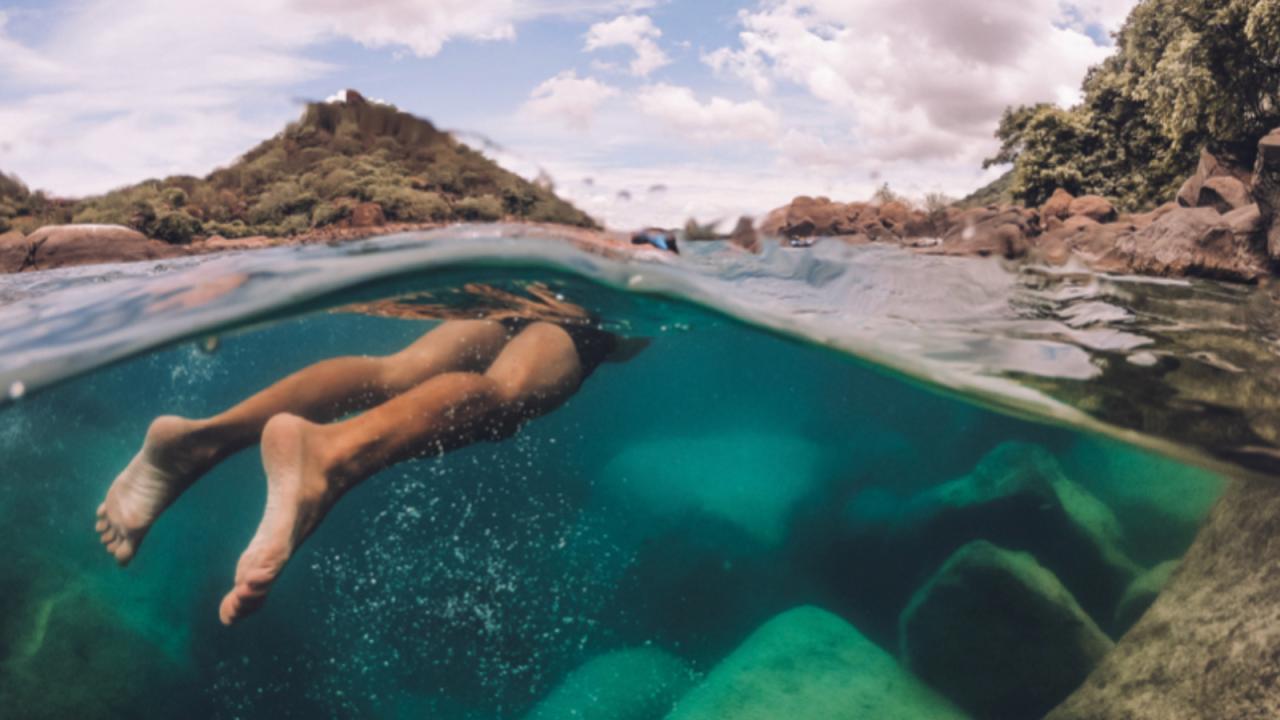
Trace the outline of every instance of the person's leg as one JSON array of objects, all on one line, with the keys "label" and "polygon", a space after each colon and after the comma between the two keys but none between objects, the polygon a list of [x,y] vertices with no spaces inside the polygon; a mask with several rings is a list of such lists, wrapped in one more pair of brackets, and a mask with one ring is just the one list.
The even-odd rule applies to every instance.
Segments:
[{"label": "person's leg", "polygon": [[98,511],[97,529],[104,544],[121,565],[129,562],[154,519],[193,482],[225,458],[257,442],[269,418],[285,411],[320,423],[384,402],[440,373],[484,370],[493,360],[508,340],[506,329],[499,323],[487,321],[452,321],[438,326],[404,350],[385,357],[341,357],[317,363],[289,376],[222,413],[206,419],[189,419],[172,416],[158,417],[149,427],[142,449],[114,481]]},{"label": "person's leg", "polygon": [[578,355],[567,332],[556,326],[537,322],[510,341],[485,373],[445,373],[355,418],[329,425],[318,425],[296,415],[284,414],[273,417],[264,430],[261,448],[268,481],[268,494],[263,519],[237,566],[235,585],[222,601],[219,617],[229,625],[257,608],[289,558],[345,492],[382,469],[412,457],[438,454],[484,439],[500,439],[513,433],[523,422],[558,407],[577,390],[583,375]]}]

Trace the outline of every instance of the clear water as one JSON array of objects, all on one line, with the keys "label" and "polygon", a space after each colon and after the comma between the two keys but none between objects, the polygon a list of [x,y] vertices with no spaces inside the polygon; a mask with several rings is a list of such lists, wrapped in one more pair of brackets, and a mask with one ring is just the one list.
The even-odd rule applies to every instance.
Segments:
[{"label": "clear water", "polygon": [[[773,250],[760,258],[705,244],[678,261],[589,253],[521,229],[479,229],[392,237],[344,248],[287,249],[170,264],[72,270],[0,280],[0,385],[11,395],[0,411],[0,536],[9,548],[0,565],[0,705],[27,717],[719,718],[1002,717],[927,668],[907,612],[939,568],[973,540],[1031,554],[1111,642],[1133,621],[1120,610],[1132,581],[1184,553],[1229,476],[1276,472],[1276,327],[1268,290],[1005,268],[995,262],[915,256],[884,248]],[[624,333],[653,339],[632,362],[603,365],[566,405],[508,439],[399,464],[350,493],[294,557],[260,613],[228,630],[218,623],[217,606],[260,516],[266,486],[256,451],[242,452],[210,472],[161,517],[130,567],[117,569],[92,533],[94,509],[157,415],[209,416],[307,364],[338,356],[390,354],[416,339],[437,321],[369,316],[349,304],[428,293],[457,310],[476,305],[464,286],[478,281],[516,292],[543,282]],[[1029,701],[1043,711],[1064,698],[1061,687]]]}]

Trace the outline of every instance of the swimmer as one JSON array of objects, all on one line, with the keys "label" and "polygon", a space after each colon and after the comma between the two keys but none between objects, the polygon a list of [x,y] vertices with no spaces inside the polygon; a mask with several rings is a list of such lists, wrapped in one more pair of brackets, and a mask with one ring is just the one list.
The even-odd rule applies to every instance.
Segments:
[{"label": "swimmer", "polygon": [[381,470],[410,458],[442,454],[477,442],[506,439],[528,421],[560,407],[602,362],[630,360],[648,341],[620,337],[601,329],[585,312],[544,290],[531,290],[554,312],[497,315],[485,320],[447,320],[399,352],[383,357],[353,356],[325,360],[289,376],[222,413],[198,420],[163,415],[152,422],[139,452],[113,482],[97,512],[97,531],[108,552],[123,566],[133,558],[151,525],[184,491],[225,458],[258,443],[267,481],[266,506],[258,529],[238,562],[233,587],[220,602],[220,620],[228,626],[258,609],[290,557],[346,492]]}]

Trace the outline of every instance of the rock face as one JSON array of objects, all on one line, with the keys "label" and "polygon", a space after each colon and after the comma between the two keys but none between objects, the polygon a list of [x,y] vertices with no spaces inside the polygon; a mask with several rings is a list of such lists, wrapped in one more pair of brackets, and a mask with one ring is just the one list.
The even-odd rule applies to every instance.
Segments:
[{"label": "rock face", "polygon": [[1038,226],[1039,218],[1034,212],[1013,208],[1001,209],[979,208],[965,212],[955,219],[950,229],[943,235],[941,244],[929,251],[943,254],[960,255],[994,256],[1012,259],[1024,256],[1030,247],[1027,238],[1033,227]]},{"label": "rock face", "polygon": [[[884,565],[852,572],[855,577],[878,576],[884,579],[873,592],[883,594],[881,612],[898,613],[921,579],[959,548],[975,540],[985,540],[1010,549],[1031,552],[1066,585],[1096,622],[1105,623],[1112,619],[1116,604],[1140,569],[1122,551],[1119,524],[1107,507],[1064,475],[1055,458],[1039,446],[1007,442],[988,453],[968,475],[920,493],[896,509],[885,510],[885,501],[865,493],[854,498],[845,512],[850,560],[856,565],[866,562]],[[861,594],[869,597],[873,591],[863,588]]]},{"label": "rock face", "polygon": [[1280,261],[1280,127],[1260,140],[1255,168],[1253,193],[1259,208],[1262,224],[1266,231],[1266,250],[1271,259]]},{"label": "rock face", "polygon": [[816,607],[804,606],[784,613],[767,622],[710,672],[705,680],[679,701],[667,720],[860,720],[875,718],[879,720],[943,720],[965,718],[964,714],[902,669],[896,660],[841,619]]},{"label": "rock face", "polygon": [[1139,576],[1126,591],[1117,608],[1115,620],[1113,624],[1119,634],[1126,632],[1138,621],[1155,600],[1178,566],[1178,560],[1171,560],[1160,564]]},{"label": "rock face", "polygon": [[1223,214],[1252,203],[1249,191],[1243,182],[1233,176],[1220,176],[1207,179],[1201,187],[1196,207],[1211,207]]},{"label": "rock face", "polygon": [[127,262],[180,256],[187,253],[182,249],[162,242],[148,239],[140,233],[125,227],[110,225],[58,225],[42,227],[24,238],[6,235],[7,239],[0,243],[0,272],[15,272],[108,262]]},{"label": "rock face", "polygon": [[1116,248],[1130,260],[1130,267],[1137,272],[1161,275],[1192,275],[1242,281],[1252,281],[1269,273],[1265,258],[1246,240],[1239,239],[1220,213],[1211,208],[1179,208],[1167,213],[1150,225],[1119,241]]},{"label": "rock face", "polygon": [[901,654],[910,670],[977,717],[999,719],[1039,718],[1075,690],[1113,645],[1051,572],[1042,567],[1030,554],[1006,551],[982,540],[959,549],[915,595],[901,617]]},{"label": "rock face", "polygon": [[1277,682],[1277,650],[1280,646],[1280,573],[1275,572],[1275,559],[1280,553],[1280,485],[1266,479],[1233,481],[1168,584],[1150,608],[1078,690],[1047,716],[1047,720],[1164,720],[1170,718],[1260,720],[1280,717],[1280,686]]},{"label": "rock face", "polygon": [[1095,195],[1085,195],[1072,201],[1068,207],[1068,215],[1074,217],[1086,217],[1098,223],[1104,223],[1114,221],[1117,216],[1114,206],[1103,197]]},{"label": "rock face", "polygon": [[1245,169],[1235,168],[1223,163],[1206,149],[1202,149],[1196,171],[1185,181],[1176,196],[1176,201],[1180,206],[1189,208],[1201,207],[1202,191],[1207,181],[1221,177],[1231,177],[1244,182],[1249,181],[1249,172]]},{"label": "rock face", "polygon": [[699,675],[684,661],[657,648],[648,647],[614,651],[594,658],[573,671],[526,716],[526,720],[657,720],[671,711],[677,699],[693,686]]}]

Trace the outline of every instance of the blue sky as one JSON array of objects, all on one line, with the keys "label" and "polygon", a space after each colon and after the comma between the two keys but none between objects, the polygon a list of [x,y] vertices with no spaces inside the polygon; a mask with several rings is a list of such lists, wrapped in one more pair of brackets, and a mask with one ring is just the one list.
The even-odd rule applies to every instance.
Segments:
[{"label": "blue sky", "polygon": [[89,0],[0,2],[0,168],[55,194],[80,195],[172,173],[204,174],[276,132],[300,112],[300,104],[350,87],[462,133],[463,140],[484,136],[497,145],[489,154],[521,174],[550,173],[561,193],[614,227],[762,213],[800,193],[863,200],[883,181],[916,198],[930,192],[965,194],[993,176],[980,168],[1001,110],[1011,104],[1045,101],[1071,104],[1086,69],[1110,53],[1108,34],[1120,24],[1134,0],[723,0],[367,0],[359,5],[332,0],[225,0],[219,4],[165,0]]}]

